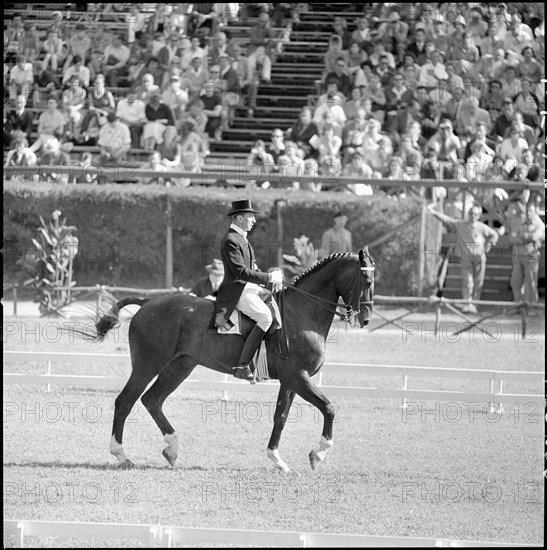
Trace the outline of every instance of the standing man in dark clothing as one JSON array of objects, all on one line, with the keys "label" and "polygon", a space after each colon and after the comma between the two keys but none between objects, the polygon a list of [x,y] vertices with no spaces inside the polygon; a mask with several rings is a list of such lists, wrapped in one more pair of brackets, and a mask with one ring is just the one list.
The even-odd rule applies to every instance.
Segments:
[{"label": "standing man in dark clothing", "polygon": [[208,276],[197,281],[191,291],[194,294],[199,297],[212,299],[216,297],[219,288],[224,278],[224,266],[222,261],[218,259],[213,259],[212,263],[205,266]]},{"label": "standing man in dark clothing", "polygon": [[256,265],[254,252],[252,247],[247,239],[247,235],[256,222],[255,213],[250,200],[233,201],[228,216],[231,216],[231,224],[221,243],[221,256],[224,266],[225,275],[218,292],[215,311],[215,326],[221,326],[227,322],[234,309],[238,309],[256,322],[248,336],[241,352],[237,365],[233,369],[235,377],[250,381],[254,378],[250,366],[251,361],[266,333],[273,323],[273,316],[269,308],[260,297],[261,286],[272,283],[273,291],[281,290],[283,281],[283,273],[279,270],[268,273],[261,272]]}]

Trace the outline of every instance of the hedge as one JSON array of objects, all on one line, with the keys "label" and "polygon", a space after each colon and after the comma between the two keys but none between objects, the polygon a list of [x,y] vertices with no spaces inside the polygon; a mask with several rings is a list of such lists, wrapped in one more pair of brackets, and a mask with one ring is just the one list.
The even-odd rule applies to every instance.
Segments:
[{"label": "hedge", "polygon": [[[4,187],[4,282],[21,282],[27,276],[22,267],[26,253],[34,250],[30,239],[36,235],[40,215],[49,219],[53,210],[60,210],[68,225],[76,225],[80,245],[74,264],[75,279],[78,285],[100,284],[149,288],[165,287],[166,211],[166,188],[153,185],[97,185],[58,186],[54,184],[38,184],[5,182]],[[334,213],[342,209],[348,216],[347,228],[352,232],[355,250],[420,213],[421,199],[412,197],[401,200],[381,194],[371,197],[358,197],[335,192],[290,191],[276,189],[247,191],[231,188],[190,187],[185,189],[170,188],[172,209],[174,285],[187,287],[205,274],[203,266],[219,255],[219,243],[229,224],[227,216],[231,201],[249,198],[260,212],[250,238],[257,255],[257,263],[263,271],[277,264],[277,219],[276,200],[284,198],[287,202],[282,214],[284,223],[284,251],[289,252],[292,238],[306,235],[319,248],[322,234],[331,224]],[[416,293],[417,254],[406,254],[418,240],[419,225],[415,223],[371,251],[377,265],[376,292],[387,295],[412,295]]]}]

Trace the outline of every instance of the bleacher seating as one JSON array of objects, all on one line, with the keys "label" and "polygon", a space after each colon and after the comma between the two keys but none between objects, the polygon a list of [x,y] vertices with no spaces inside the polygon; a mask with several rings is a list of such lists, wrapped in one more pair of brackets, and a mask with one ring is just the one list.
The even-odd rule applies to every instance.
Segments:
[{"label": "bleacher seating", "polygon": [[[236,108],[232,126],[223,132],[222,140],[210,142],[210,154],[205,161],[206,166],[221,166],[224,170],[243,165],[255,141],[261,139],[268,143],[273,128],[288,129],[296,120],[302,107],[314,104],[319,93],[318,86],[324,70],[324,57],[333,28],[333,19],[339,15],[349,23],[347,29],[350,33],[356,28],[357,18],[374,8],[374,4],[315,4],[311,3],[292,25],[289,42],[283,40],[281,52],[276,55],[272,68],[272,78],[269,84],[260,84],[254,118],[248,118],[242,109]],[[60,11],[63,16],[63,23],[72,29],[78,21],[84,21],[91,36],[96,30],[111,32],[128,32],[124,13],[115,12],[101,13],[98,18],[92,13],[74,11],[75,4],[6,4],[4,12],[6,22],[16,12],[22,13],[24,22],[34,23],[42,40],[51,24],[54,12]],[[511,299],[507,284],[511,258],[503,253],[496,261],[489,261],[484,290],[484,299]],[[222,28],[229,39],[245,48],[249,42],[249,31],[256,22],[256,18],[248,17],[244,24],[240,21],[231,22]],[[445,297],[459,297],[459,271],[456,267],[456,258],[452,258],[445,288]],[[143,149],[130,149],[127,161],[144,163],[150,152]],[[74,146],[70,152],[74,160],[79,159],[82,152],[99,153],[99,146]],[[34,123],[33,141],[37,136],[38,109],[32,106],[32,93],[27,107],[37,114]],[[156,11],[157,4],[140,4],[142,13],[151,15]],[[127,90],[122,79],[120,88],[110,89],[116,97],[122,97]],[[501,239],[499,248],[508,249],[508,243]],[[285,29],[275,29],[281,38]],[[443,247],[451,243],[445,239]],[[234,181],[223,181],[230,186]]]},{"label": "bleacher seating", "polygon": [[[246,158],[255,140],[260,138],[267,140],[272,129],[278,127],[285,130],[294,123],[301,108],[310,102],[309,98],[315,94],[315,83],[321,76],[323,65],[323,54],[326,47],[331,22],[324,12],[317,11],[317,17],[313,11],[302,15],[302,21],[293,26],[290,43],[286,44],[273,65],[271,84],[259,87],[258,104],[252,119],[248,119],[243,111],[237,110],[232,127],[224,133],[222,141],[218,143],[211,142],[211,155],[206,161],[213,163],[218,160],[226,163],[232,160],[240,162]],[[123,14],[109,12],[92,21],[91,13],[72,10],[70,4],[8,4],[4,11],[6,19],[16,12],[23,13],[25,21],[30,21],[36,24],[39,35],[45,39],[46,29],[51,25],[53,12],[62,11],[64,23],[72,28],[81,17],[85,20],[91,33],[97,28],[104,27],[110,32],[127,29]],[[229,38],[245,47],[248,43],[249,30],[257,19],[249,18],[246,25],[236,22],[223,28]],[[147,152],[143,150],[131,150],[132,159],[144,161]],[[98,147],[81,147],[75,146],[72,150],[75,155],[83,151],[98,152]],[[142,12],[151,14],[156,10],[156,4],[142,4]],[[118,98],[127,89],[122,87],[117,89],[109,88]],[[310,10],[319,9],[321,5],[310,4]],[[32,96],[26,108],[32,108]],[[349,17],[359,14],[345,13]],[[285,29],[273,29],[281,32]]]}]

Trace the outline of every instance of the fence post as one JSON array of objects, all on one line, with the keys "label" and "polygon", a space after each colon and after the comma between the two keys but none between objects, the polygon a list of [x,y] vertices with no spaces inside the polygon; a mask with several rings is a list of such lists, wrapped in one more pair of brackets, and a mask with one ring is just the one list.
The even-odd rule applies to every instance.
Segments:
[{"label": "fence post", "polygon": [[16,284],[14,284],[12,289],[13,293],[13,315],[16,316],[17,316],[17,300],[18,298],[17,293],[17,289],[18,285]]},{"label": "fence post", "polygon": [[440,301],[437,301],[435,305],[435,335],[436,337],[440,329],[441,308],[442,307]]},{"label": "fence post", "polygon": [[419,242],[419,246],[418,259],[419,263],[418,268],[418,296],[423,296],[424,275],[425,271],[425,245],[426,223],[427,211],[425,203],[421,209],[420,229]]},{"label": "fence post", "polygon": [[[408,375],[405,374],[403,377],[403,389],[405,392],[408,388]],[[403,397],[402,403],[400,407],[401,409],[406,410],[407,408],[407,406],[406,397]]]},{"label": "fence post", "polygon": [[172,529],[168,528],[163,530],[162,537],[162,543],[163,547],[167,548],[171,548],[172,546]]},{"label": "fence post", "polygon": [[17,533],[16,536],[15,547],[18,548],[24,548],[24,547],[25,526],[24,522],[18,522],[16,528]]},{"label": "fence post", "polygon": [[[50,376],[52,368],[51,367],[51,362],[49,359],[47,362],[47,375]],[[51,386],[49,382],[48,381],[46,392],[49,393],[50,393],[51,389]]]},{"label": "fence post", "polygon": [[[221,399],[221,401],[226,402],[230,401],[229,400],[228,390],[224,390],[223,395]],[[229,375],[224,373],[223,382],[229,382]]]},{"label": "fence post", "polygon": [[283,265],[283,247],[284,229],[282,212],[287,203],[285,199],[279,199],[275,201],[276,206],[277,232],[277,265],[280,270]]},{"label": "fence post", "polygon": [[101,289],[100,285],[97,285],[97,291],[96,310],[96,314],[98,318],[100,316],[101,302],[102,289]]},{"label": "fence post", "polygon": [[167,288],[173,287],[173,251],[172,228],[172,207],[169,189],[170,189],[170,182],[166,181],[166,187],[167,193],[166,198],[167,202],[166,215],[166,273],[165,284]]},{"label": "fence post", "polygon": [[497,412],[497,410],[495,406],[494,397],[494,392],[495,378],[491,378],[490,381],[490,387],[491,401],[489,404],[489,414],[493,414],[493,413]]},{"label": "fence post", "polygon": [[497,412],[501,415],[504,411],[501,400],[501,396],[503,392],[503,381],[501,378],[499,381],[499,399],[500,397],[499,407]]}]

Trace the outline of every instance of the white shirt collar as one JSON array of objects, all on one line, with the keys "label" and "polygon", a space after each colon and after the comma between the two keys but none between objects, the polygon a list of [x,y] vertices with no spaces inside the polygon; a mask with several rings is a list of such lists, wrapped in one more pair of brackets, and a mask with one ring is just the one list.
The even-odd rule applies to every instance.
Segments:
[{"label": "white shirt collar", "polygon": [[232,223],[229,228],[234,230],[245,238],[246,241],[247,239],[247,232],[242,229],[238,226]]}]

